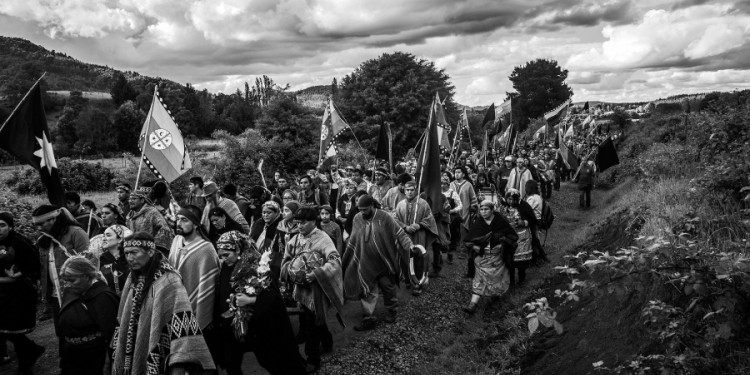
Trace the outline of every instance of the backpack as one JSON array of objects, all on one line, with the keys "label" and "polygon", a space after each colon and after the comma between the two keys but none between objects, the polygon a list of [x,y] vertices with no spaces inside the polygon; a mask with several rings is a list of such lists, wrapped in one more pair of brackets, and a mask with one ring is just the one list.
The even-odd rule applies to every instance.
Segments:
[{"label": "backpack", "polygon": [[555,217],[550,206],[546,201],[543,201],[542,211],[541,216],[540,228],[544,230],[548,230],[551,226],[554,221]]}]

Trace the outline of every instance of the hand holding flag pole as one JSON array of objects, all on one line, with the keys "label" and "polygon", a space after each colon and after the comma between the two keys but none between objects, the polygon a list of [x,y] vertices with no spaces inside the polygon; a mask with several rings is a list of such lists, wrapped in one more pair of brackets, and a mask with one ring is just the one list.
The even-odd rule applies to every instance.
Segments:
[{"label": "hand holding flag pole", "polygon": [[264,187],[267,191],[269,190],[266,183],[262,169],[263,163],[264,163],[264,159],[260,159],[257,168],[261,177]]}]

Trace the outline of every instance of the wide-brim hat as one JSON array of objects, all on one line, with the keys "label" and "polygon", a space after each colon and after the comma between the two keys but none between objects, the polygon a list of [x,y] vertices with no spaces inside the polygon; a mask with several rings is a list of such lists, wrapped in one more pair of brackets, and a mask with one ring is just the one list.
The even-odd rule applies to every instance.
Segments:
[{"label": "wide-brim hat", "polygon": [[207,197],[219,191],[219,189],[216,183],[212,181],[210,181],[205,184],[203,188],[203,192],[202,197]]}]

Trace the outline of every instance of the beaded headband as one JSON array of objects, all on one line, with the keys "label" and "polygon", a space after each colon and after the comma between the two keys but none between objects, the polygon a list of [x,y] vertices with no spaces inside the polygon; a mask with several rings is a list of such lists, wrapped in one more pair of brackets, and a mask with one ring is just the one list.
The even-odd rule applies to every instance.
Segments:
[{"label": "beaded headband", "polygon": [[154,241],[146,240],[135,239],[131,240],[127,240],[123,242],[123,247],[127,248],[128,247],[137,247],[147,249],[151,249],[155,250],[156,246]]},{"label": "beaded headband", "polygon": [[60,215],[61,211],[60,209],[57,209],[47,213],[37,216],[33,216],[31,221],[35,224],[39,224],[44,222],[52,218],[54,218]]}]

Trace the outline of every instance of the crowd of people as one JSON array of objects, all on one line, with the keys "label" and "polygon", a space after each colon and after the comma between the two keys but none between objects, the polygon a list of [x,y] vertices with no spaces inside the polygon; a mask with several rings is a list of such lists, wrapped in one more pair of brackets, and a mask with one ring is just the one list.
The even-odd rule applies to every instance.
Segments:
[{"label": "crowd of people", "polygon": [[[277,170],[269,187],[252,186],[240,192],[235,184],[220,185],[192,176],[185,199],[177,203],[165,181],[145,183],[134,189],[127,182],[116,187],[118,200],[99,207],[74,192],[66,193],[67,206],[41,205],[31,213],[40,237],[33,242],[15,231],[13,214],[0,212],[0,338],[12,342],[17,355],[19,374],[29,374],[45,348],[26,337],[36,325],[37,292],[43,296],[44,315],[52,318],[57,339],[60,374],[175,374],[222,371],[239,375],[244,354],[252,351],[262,367],[273,374],[300,374],[318,371],[322,356],[334,351],[329,316],[344,325],[342,314],[345,301],[360,301],[363,319],[352,328],[363,332],[397,320],[401,285],[416,297],[429,290],[429,281],[458,258],[466,262],[465,277],[473,279],[463,311],[473,315],[482,299],[497,299],[509,289],[525,283],[527,267],[547,260],[539,234],[546,229],[542,208],[562,181],[576,178],[582,193],[581,207],[588,207],[595,167],[586,161],[576,172],[567,168],[551,145],[539,144],[519,148],[512,157],[481,157],[477,150],[442,159],[441,202],[432,202],[420,195],[413,164],[400,163],[391,168],[375,165],[311,170],[298,178]],[[374,314],[381,294],[386,313],[381,317]],[[298,311],[299,321],[296,334],[288,311]],[[304,341],[304,356],[298,348]]]}]

